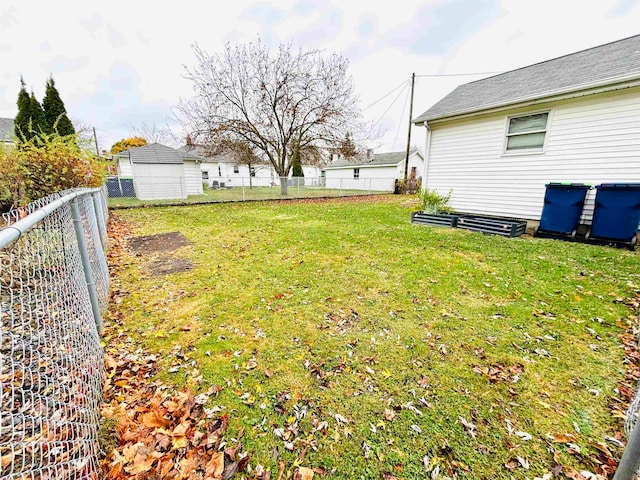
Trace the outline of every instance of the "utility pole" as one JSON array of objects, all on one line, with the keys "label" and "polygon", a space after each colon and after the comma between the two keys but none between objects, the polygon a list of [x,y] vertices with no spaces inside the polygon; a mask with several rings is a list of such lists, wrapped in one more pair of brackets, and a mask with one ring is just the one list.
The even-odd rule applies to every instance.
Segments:
[{"label": "utility pole", "polygon": [[95,127],[93,127],[93,133],[95,145],[97,157],[98,159],[100,156],[97,138],[96,131]]},{"label": "utility pole", "polygon": [[413,73],[411,79],[410,107],[409,110],[409,124],[406,149],[406,154],[404,170],[404,177],[405,185],[408,178],[408,170],[410,150],[411,135],[412,121],[413,103],[414,95],[415,73]]}]

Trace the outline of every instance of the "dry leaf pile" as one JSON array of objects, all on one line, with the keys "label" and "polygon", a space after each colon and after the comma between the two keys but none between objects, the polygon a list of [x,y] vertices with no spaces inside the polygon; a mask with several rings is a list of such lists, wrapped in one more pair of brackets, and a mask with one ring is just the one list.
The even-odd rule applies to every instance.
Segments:
[{"label": "dry leaf pile", "polygon": [[107,454],[102,465],[105,478],[116,479],[139,479],[154,478],[177,479],[227,479],[237,472],[245,469],[250,457],[241,451],[241,443],[228,443],[224,437],[228,424],[228,418],[208,411],[204,406],[212,393],[195,394],[189,390],[177,391],[159,381],[151,382],[150,378],[156,371],[157,357],[138,351],[132,355],[124,350],[116,357],[112,357],[114,347],[106,357],[108,372],[105,391],[107,401],[102,410],[103,418],[116,420],[115,434],[119,444]]}]

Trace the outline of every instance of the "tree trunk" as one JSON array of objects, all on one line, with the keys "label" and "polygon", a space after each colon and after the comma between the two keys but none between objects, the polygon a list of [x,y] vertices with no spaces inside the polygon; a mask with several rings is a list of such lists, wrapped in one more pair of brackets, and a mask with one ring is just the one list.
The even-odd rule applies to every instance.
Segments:
[{"label": "tree trunk", "polygon": [[279,177],[280,179],[281,195],[285,196],[288,195],[288,178],[285,176],[281,176]]}]

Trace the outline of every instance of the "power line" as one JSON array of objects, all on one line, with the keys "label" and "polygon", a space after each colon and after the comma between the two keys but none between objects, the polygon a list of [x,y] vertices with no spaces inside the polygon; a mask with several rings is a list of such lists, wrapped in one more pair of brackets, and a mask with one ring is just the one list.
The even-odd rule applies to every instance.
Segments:
[{"label": "power line", "polygon": [[396,144],[402,124],[402,120],[404,117],[405,111],[409,97],[409,92],[407,92],[407,95],[404,102],[403,107],[401,114],[399,118],[397,131],[394,140],[393,145],[393,149],[395,152],[395,148]]},{"label": "power line", "polygon": [[403,87],[398,94],[394,99],[389,106],[383,113],[379,118],[373,125],[377,125],[384,117],[395,103],[399,97],[400,97],[404,90],[408,85],[408,81],[404,83]]},{"label": "power line", "polygon": [[408,80],[406,80],[402,82],[397,86],[380,98],[365,108],[364,107],[363,111],[367,110],[386,98],[387,97],[393,93],[399,88],[406,85],[408,82]]}]

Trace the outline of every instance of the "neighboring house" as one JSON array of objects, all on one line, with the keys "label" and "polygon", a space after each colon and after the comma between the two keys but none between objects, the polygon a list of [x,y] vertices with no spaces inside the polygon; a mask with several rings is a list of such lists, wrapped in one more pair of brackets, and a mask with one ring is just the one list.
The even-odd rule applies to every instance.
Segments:
[{"label": "neighboring house", "polygon": [[113,155],[117,162],[118,174],[120,178],[132,178],[136,196],[139,200],[183,199],[190,195],[203,194],[201,166],[202,159],[193,154],[156,143],[143,146],[129,149]]},{"label": "neighboring house", "polygon": [[[344,159],[336,160],[324,168],[325,183],[327,188],[336,188],[354,190],[369,190],[394,192],[395,181],[404,179],[406,152],[377,153],[364,160],[351,161]],[[421,176],[424,166],[424,162],[422,154],[416,151],[411,153],[409,157],[408,174],[409,178],[417,178]]]},{"label": "neighboring house", "polygon": [[[210,155],[202,146],[191,143],[189,142],[178,150],[194,153],[203,159],[201,166],[203,182],[207,183],[210,188],[220,187],[225,188],[246,186],[280,186],[279,177],[271,164],[255,164],[250,167],[245,164],[239,163],[229,154]],[[304,185],[313,186],[319,185],[321,169],[317,166],[303,165]]]},{"label": "neighboring house", "polygon": [[0,143],[4,145],[10,144],[14,144],[15,141],[14,120],[10,118],[0,118]]},{"label": "neighboring house", "polygon": [[210,188],[223,187],[227,188],[231,187],[248,186],[271,186],[277,184],[277,176],[271,165],[267,165],[261,164],[249,166],[235,162],[230,155],[218,155],[212,157],[206,158],[202,165],[203,181],[207,181]]},{"label": "neighboring house", "polygon": [[[427,128],[423,187],[445,194],[452,191],[450,205],[458,211],[539,220],[543,204],[546,182],[579,182],[593,184],[608,182],[640,182],[640,35],[638,35],[473,82],[460,86],[413,121]],[[594,195],[591,191],[582,221],[590,223]]]}]

